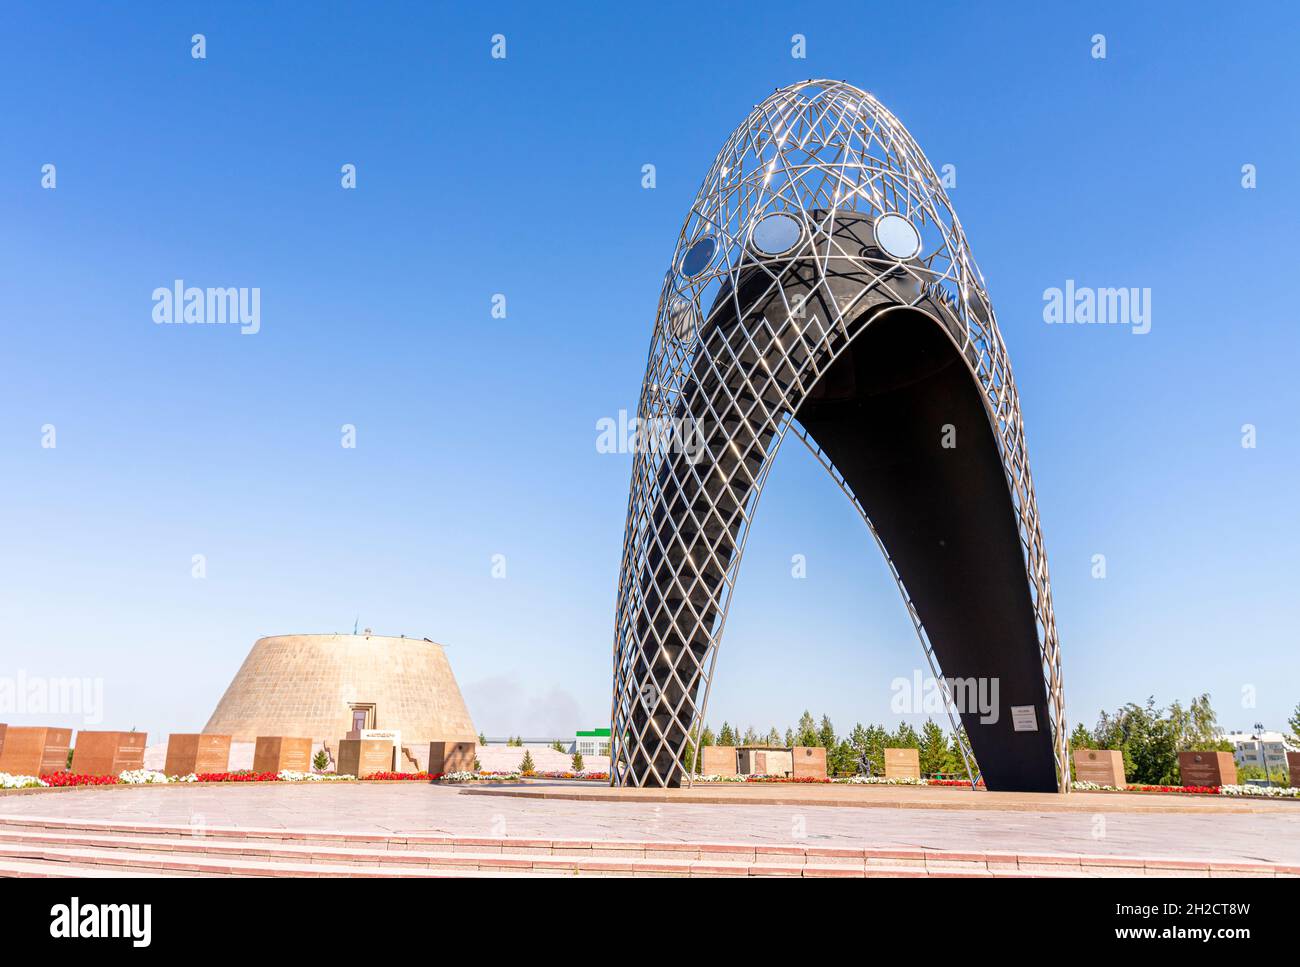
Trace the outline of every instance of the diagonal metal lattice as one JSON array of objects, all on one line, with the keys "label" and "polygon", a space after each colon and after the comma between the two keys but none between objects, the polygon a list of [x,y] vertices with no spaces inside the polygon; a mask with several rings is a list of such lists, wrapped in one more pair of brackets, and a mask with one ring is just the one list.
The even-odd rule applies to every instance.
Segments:
[{"label": "diagonal metal lattice", "polygon": [[[855,503],[875,535],[871,519],[828,457],[801,430],[796,416],[811,390],[872,320],[899,306],[923,312],[939,323],[975,379],[997,446],[1018,531],[1037,633],[1058,789],[1069,788],[1060,656],[1047,567],[1015,384],[985,286],[939,178],[908,132],[873,96],[843,82],[816,80],[781,89],[759,104],[723,145],[693,203],[663,285],[638,412],[641,432],[634,461],[618,593],[614,650],[611,782],[616,785],[675,786],[692,772],[690,736],[702,728],[718,651],[750,524],[779,445],[790,427],[805,440]],[[889,215],[905,218],[920,247],[904,256],[882,250],[880,230]],[[922,622],[891,560],[890,564],[932,668],[935,662]],[[788,250],[754,234],[761,222],[791,236]]]}]

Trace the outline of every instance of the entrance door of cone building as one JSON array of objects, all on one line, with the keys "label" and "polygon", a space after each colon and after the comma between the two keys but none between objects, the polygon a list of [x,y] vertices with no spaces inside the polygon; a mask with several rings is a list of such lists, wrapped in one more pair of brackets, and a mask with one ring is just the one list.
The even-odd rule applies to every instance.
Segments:
[{"label": "entrance door of cone building", "polygon": [[349,703],[351,728],[348,734],[348,738],[359,738],[362,731],[376,729],[376,703],[353,702]]}]

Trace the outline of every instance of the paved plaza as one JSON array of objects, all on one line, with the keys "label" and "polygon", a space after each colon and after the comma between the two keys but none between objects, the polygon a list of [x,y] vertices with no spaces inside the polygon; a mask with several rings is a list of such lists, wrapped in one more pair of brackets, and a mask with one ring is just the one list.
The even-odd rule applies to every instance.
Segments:
[{"label": "paved plaza", "polygon": [[[627,840],[946,850],[1012,851],[1097,856],[1137,856],[1300,864],[1300,803],[1231,803],[1209,799],[1074,794],[1068,797],[1044,796],[1036,809],[1033,797],[1018,796],[1004,802],[995,794],[888,787],[870,789],[864,805],[817,805],[806,800],[764,804],[743,801],[744,786],[730,793],[736,801],[636,801],[635,797],[579,799],[511,795],[513,791],[573,793],[575,784],[539,783],[499,790],[409,783],[283,784],[276,783],[85,789],[0,797],[0,817],[76,819],[395,834]],[[1154,810],[1160,802],[1182,809],[1175,813]],[[1133,811],[1119,811],[1125,799],[1133,802]],[[1252,812],[1226,811],[1233,806],[1250,808]],[[606,787],[586,786],[592,792],[609,792]]]}]

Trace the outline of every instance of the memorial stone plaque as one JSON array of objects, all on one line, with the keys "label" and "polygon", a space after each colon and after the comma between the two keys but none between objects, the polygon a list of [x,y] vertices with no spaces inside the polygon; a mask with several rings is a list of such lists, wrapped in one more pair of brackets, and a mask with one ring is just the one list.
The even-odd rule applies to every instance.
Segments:
[{"label": "memorial stone plaque", "polygon": [[1289,751],[1286,753],[1288,766],[1290,787],[1300,787],[1300,752],[1295,752]]},{"label": "memorial stone plaque", "polygon": [[191,774],[202,774],[223,773],[229,770],[229,756],[232,737],[228,735],[202,734],[170,734],[164,769],[167,776],[185,776]]},{"label": "memorial stone plaque", "polygon": [[[69,728],[44,728],[39,771],[40,776],[56,772],[67,771],[69,767],[69,752],[72,742],[73,730]],[[7,734],[6,743],[12,738],[12,728]]]},{"label": "memorial stone plaque", "polygon": [[885,748],[884,753],[886,778],[907,778],[920,779],[919,750],[912,748]]},{"label": "memorial stone plaque", "polygon": [[391,768],[381,771],[407,772],[406,760],[403,750],[400,730],[366,729],[368,730],[359,730],[355,737],[364,740],[387,740],[392,744],[394,751]]},{"label": "memorial stone plaque", "polygon": [[476,744],[472,742],[430,742],[427,772],[431,774],[447,774],[457,772],[473,772],[474,767]]},{"label": "memorial stone plaque", "polygon": [[258,773],[288,771],[309,772],[311,767],[312,739],[308,737],[258,736],[255,745],[253,771]]},{"label": "memorial stone plaque", "polygon": [[1126,784],[1122,753],[1116,750],[1100,750],[1080,749],[1074,751],[1075,776],[1078,781],[1091,782],[1100,785],[1124,788]]},{"label": "memorial stone plaque", "polygon": [[1225,752],[1208,752],[1188,751],[1178,753],[1181,780],[1184,785],[1193,786],[1210,786],[1235,785],[1237,781],[1237,773],[1233,754]]},{"label": "memorial stone plaque", "polygon": [[339,743],[337,761],[337,772],[343,775],[353,775],[360,779],[381,772],[393,772],[394,744],[390,739],[342,739]]},{"label": "memorial stone plaque", "polygon": [[794,747],[792,755],[793,778],[827,778],[827,768],[826,749],[821,747]]},{"label": "memorial stone plaque", "polygon": [[112,731],[82,731],[77,733],[71,770],[74,774],[103,776],[108,775],[115,776],[124,771],[133,771],[143,769],[147,733]]},{"label": "memorial stone plaque", "polygon": [[0,752],[0,771],[16,775],[26,775],[39,776],[66,770],[68,750],[71,743],[72,730],[61,728],[9,726],[6,731],[4,745]]},{"label": "memorial stone plaque", "polygon": [[705,746],[700,749],[701,759],[699,767],[702,775],[724,775],[728,776],[737,775],[737,754],[735,746]]}]

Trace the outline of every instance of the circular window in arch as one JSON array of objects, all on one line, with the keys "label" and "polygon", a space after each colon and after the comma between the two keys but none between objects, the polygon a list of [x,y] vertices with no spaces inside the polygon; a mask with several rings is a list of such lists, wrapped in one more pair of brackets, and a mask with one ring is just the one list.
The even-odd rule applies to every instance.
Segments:
[{"label": "circular window in arch", "polygon": [[770,256],[779,256],[785,254],[794,248],[801,238],[802,230],[799,220],[792,216],[784,213],[773,213],[766,216],[755,225],[751,233],[751,242],[754,248],[761,253]]},{"label": "circular window in arch", "polygon": [[688,278],[692,278],[702,273],[710,264],[717,250],[717,241],[712,235],[705,235],[692,244],[682,259],[680,267],[682,274]]},{"label": "circular window in arch", "polygon": [[876,220],[874,231],[875,240],[881,249],[892,258],[899,260],[911,259],[919,253],[921,246],[921,238],[916,229],[909,220],[896,213],[887,213]]}]

